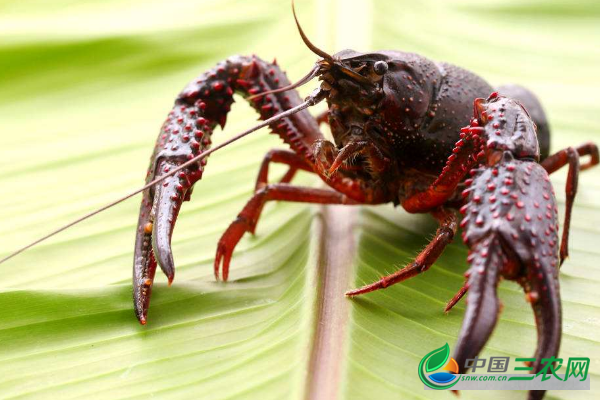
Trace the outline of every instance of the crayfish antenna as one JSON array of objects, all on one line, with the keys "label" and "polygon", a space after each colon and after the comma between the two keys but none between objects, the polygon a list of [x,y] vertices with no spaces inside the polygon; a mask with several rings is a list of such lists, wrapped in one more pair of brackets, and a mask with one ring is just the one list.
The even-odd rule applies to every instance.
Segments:
[{"label": "crayfish antenna", "polygon": [[304,32],[298,20],[295,9],[294,0],[292,0],[292,8],[294,19],[298,29],[300,35],[303,41],[310,50],[316,54],[333,63],[333,57],[313,44],[308,38]]},{"label": "crayfish antenna", "polygon": [[319,66],[315,66],[310,72],[296,82],[292,84],[276,89],[267,91],[250,96],[246,99],[253,100],[267,95],[279,93],[291,90],[302,86],[307,83],[315,77],[319,71]]}]

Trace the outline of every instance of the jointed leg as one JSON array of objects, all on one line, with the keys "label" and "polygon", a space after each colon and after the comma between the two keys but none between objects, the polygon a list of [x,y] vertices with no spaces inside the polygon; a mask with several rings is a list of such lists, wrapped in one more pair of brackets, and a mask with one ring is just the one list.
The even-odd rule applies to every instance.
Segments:
[{"label": "jointed leg", "polygon": [[292,151],[280,149],[273,149],[266,154],[260,168],[255,187],[256,192],[268,184],[268,180],[269,164],[273,162],[289,165],[289,169],[279,182],[282,183],[289,183],[293,178],[299,169],[310,172],[314,172],[313,171],[309,164],[301,157]]},{"label": "jointed leg", "polygon": [[473,120],[470,127],[466,127],[461,130],[461,138],[455,145],[452,155],[449,156],[448,160],[439,177],[424,191],[417,193],[403,201],[402,205],[405,210],[412,213],[424,212],[442,206],[455,192],[457,187],[471,168],[476,165],[479,157],[483,155],[481,152],[482,141],[479,136],[483,132],[483,128],[479,127]]},{"label": "jointed leg", "polygon": [[225,282],[228,278],[229,266],[232,254],[235,247],[245,232],[249,232],[253,233],[263,208],[267,201],[286,201],[325,204],[357,204],[356,202],[345,195],[332,190],[306,187],[298,187],[289,185],[285,183],[279,183],[265,186],[258,190],[249,201],[232,224],[228,228],[222,236],[218,244],[214,265],[215,278],[219,279],[219,271],[222,259],[223,261],[223,279]]},{"label": "jointed leg", "polygon": [[440,225],[434,238],[416,258],[413,262],[402,269],[390,275],[383,277],[378,281],[360,288],[346,292],[346,296],[354,296],[385,288],[413,277],[429,269],[441,254],[445,248],[447,244],[451,242],[457,230],[457,220],[456,216],[453,212],[443,209],[438,209],[431,214],[439,221]]},{"label": "jointed leg", "polygon": [[468,289],[468,287],[466,283],[461,288],[446,305],[444,309],[444,312],[449,312],[462,298],[467,293]]},{"label": "jointed leg", "polygon": [[[587,143],[580,146],[576,149],[569,147],[558,152],[550,156],[546,159],[541,164],[546,170],[550,174],[556,171],[568,163],[569,167],[566,186],[566,202],[565,217],[563,227],[563,232],[560,251],[561,264],[568,255],[568,240],[573,203],[577,191],[579,170],[587,169],[599,163],[598,149],[594,143]],[[591,155],[590,162],[580,166],[579,162],[579,157],[585,155]]]},{"label": "jointed leg", "polygon": [[[223,279],[227,281],[230,258],[235,247],[245,232],[254,233],[264,205],[268,200],[282,200],[334,204],[346,201],[351,202],[344,195],[330,190],[296,187],[287,185],[293,178],[299,169],[310,172],[314,172],[305,159],[292,151],[280,149],[273,149],[266,154],[259,170],[255,187],[255,193],[233,223],[228,228],[222,236],[219,242],[214,266],[215,270],[215,275],[218,279],[220,263],[223,257]],[[289,169],[277,185],[268,185],[269,164],[273,162],[289,165]]]},{"label": "jointed leg", "polygon": [[586,163],[581,165],[581,171],[586,170],[600,163],[600,157],[598,148],[596,144],[591,142],[588,142],[581,145],[576,148],[577,152],[580,157],[587,155],[590,155],[590,160]]},{"label": "jointed leg", "polygon": [[[381,203],[387,201],[378,185],[369,185],[364,181],[351,179],[341,174],[331,178],[326,176],[325,180],[334,190],[290,186],[288,184],[293,178],[298,170],[302,170],[315,173],[323,178],[318,168],[314,168],[311,158],[291,151],[283,150],[271,150],[265,157],[260,168],[255,187],[255,193],[235,220],[227,229],[219,240],[214,265],[215,278],[219,279],[221,260],[223,264],[223,280],[227,280],[231,257],[235,247],[245,232],[254,233],[263,208],[266,202],[272,200],[327,204],[342,204]],[[288,171],[278,184],[268,184],[269,165],[272,161],[290,166]]]}]

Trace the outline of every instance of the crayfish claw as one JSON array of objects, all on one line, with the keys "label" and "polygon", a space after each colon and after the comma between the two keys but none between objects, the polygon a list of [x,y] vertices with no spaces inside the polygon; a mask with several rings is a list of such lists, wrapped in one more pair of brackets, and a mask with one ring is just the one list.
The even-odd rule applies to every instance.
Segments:
[{"label": "crayfish claw", "polygon": [[[201,161],[165,179],[160,183],[148,189],[144,193],[140,212],[134,257],[134,280],[133,295],[136,314],[141,324],[145,324],[156,267],[160,267],[167,277],[169,285],[173,281],[175,272],[171,243],[171,238],[174,226],[183,201],[188,200],[192,185],[201,178],[205,161]],[[209,141],[200,143],[195,139],[200,139],[202,135],[211,133],[214,123],[197,117],[201,111],[197,105],[176,103],[162,127],[146,180],[148,183],[162,174],[168,173],[210,145]],[[194,131],[194,126],[200,129],[200,124],[204,132]]]},{"label": "crayfish claw", "polygon": [[[182,189],[178,190],[179,184],[179,179],[171,177],[165,180],[163,184],[156,189],[153,208],[155,211],[155,218],[153,226],[152,239],[152,247],[158,264],[167,277],[169,285],[173,282],[175,272],[173,256],[171,245],[171,240],[172,234],[177,217],[183,201],[183,196]],[[161,162],[159,168],[167,169],[176,167],[176,165],[168,165],[171,163]]]},{"label": "crayfish claw", "polygon": [[152,207],[152,202],[149,197],[149,193],[144,193],[144,197],[141,205],[135,246],[135,250],[133,276],[133,295],[135,314],[141,324],[146,324],[147,313],[149,305],[152,286],[157,265],[151,243],[153,229],[153,225],[151,213]]},{"label": "crayfish claw", "polygon": [[[547,171],[543,166],[536,162],[539,158],[539,146],[535,139],[535,126],[526,111],[520,103],[502,96],[497,96],[484,101],[475,101],[475,116],[492,115],[501,109],[506,117],[491,124],[479,117],[487,135],[487,143],[482,160],[482,168],[477,169],[473,175],[467,202],[464,208],[465,213],[463,239],[472,252],[468,259],[471,264],[468,274],[468,301],[465,318],[457,344],[454,357],[458,364],[460,374],[466,370],[465,361],[476,356],[481,350],[491,334],[501,309],[496,293],[497,284],[501,277],[518,282],[523,288],[535,314],[538,342],[532,372],[536,375],[542,368],[542,359],[554,357],[558,354],[561,335],[561,312],[558,276],[560,258],[559,251],[557,204]],[[529,399],[541,399],[545,392],[536,390],[529,393]]]},{"label": "crayfish claw", "polygon": [[467,359],[474,358],[482,349],[489,338],[496,324],[500,310],[500,304],[496,291],[500,275],[500,271],[505,259],[499,239],[492,235],[473,248],[473,252],[478,254],[473,260],[469,273],[468,288],[468,302],[462,328],[456,346],[454,357],[459,367],[459,373],[465,373],[465,363]]},{"label": "crayfish claw", "polygon": [[[175,177],[165,179],[163,184],[145,193],[140,212],[134,257],[133,283],[133,295],[136,315],[141,324],[145,325],[156,268],[160,267],[167,277],[169,286],[173,280],[175,270],[171,246],[171,238],[175,221],[183,200],[182,192],[178,194],[179,179]],[[167,168],[174,168],[175,166],[164,161],[159,163],[159,167],[163,171]]]},{"label": "crayfish claw", "polygon": [[[146,178],[147,184],[187,162],[210,148],[213,130],[219,125],[224,126],[233,101],[233,93],[238,93],[247,99],[263,121],[301,105],[302,101],[296,92],[288,92],[289,82],[284,72],[276,65],[268,63],[256,57],[234,56],[221,62],[189,83],[178,96],[160,131]],[[134,299],[137,315],[141,322],[145,321],[154,271],[159,264],[171,284],[175,271],[171,243],[173,228],[183,201],[189,200],[193,186],[202,176],[206,162],[205,158],[186,167],[157,185],[146,190],[140,214],[134,259]],[[308,111],[299,109],[294,113],[269,125],[272,131],[281,137],[297,154],[310,157],[310,145],[321,136],[316,123]],[[215,274],[218,278],[220,261],[223,260],[223,280],[227,279],[230,251],[222,247],[215,263]],[[306,79],[314,77],[312,72]]]},{"label": "crayfish claw", "polygon": [[[530,268],[527,276],[521,283],[526,293],[526,299],[531,305],[534,313],[537,331],[537,348],[534,356],[535,360],[532,364],[532,373],[536,374],[542,369],[542,360],[557,355],[559,350],[561,338],[561,309],[557,267],[547,258],[542,258],[535,264],[534,268]],[[529,400],[542,399],[545,391],[538,390],[530,391]]]},{"label": "crayfish claw", "polygon": [[527,298],[531,304],[535,317],[538,336],[538,346],[536,352],[536,362],[533,366],[535,371],[539,366],[540,360],[557,354],[559,348],[561,335],[561,312],[559,288],[557,273],[552,265],[546,265],[539,268],[547,270],[537,274],[531,274],[528,278],[528,283],[524,284],[527,292]]}]

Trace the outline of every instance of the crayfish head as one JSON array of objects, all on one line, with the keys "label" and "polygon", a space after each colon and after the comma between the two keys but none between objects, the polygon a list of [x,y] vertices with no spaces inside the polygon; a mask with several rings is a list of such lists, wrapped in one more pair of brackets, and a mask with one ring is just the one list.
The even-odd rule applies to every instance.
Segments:
[{"label": "crayfish head", "polygon": [[331,59],[322,59],[317,62],[319,78],[322,82],[321,89],[328,93],[328,100],[333,103],[352,108],[368,117],[374,113],[383,97],[383,81],[388,69],[387,55],[380,53],[363,54],[352,50],[344,50],[333,55]]},{"label": "crayfish head", "polygon": [[292,8],[294,19],[301,37],[308,49],[321,58],[317,61],[316,66],[313,70],[322,82],[321,89],[327,96],[330,106],[333,102],[341,107],[351,108],[367,117],[375,113],[376,107],[383,97],[383,77],[388,70],[387,55],[383,53],[364,54],[350,50],[345,50],[332,55],[314,45],[304,32],[298,20],[293,1]]},{"label": "crayfish head", "polygon": [[321,90],[326,93],[329,110],[328,116],[332,134],[339,153],[329,172],[333,172],[343,164],[346,170],[353,170],[357,174],[368,174],[374,180],[389,167],[391,157],[381,125],[380,116],[381,105],[384,98],[384,78],[388,70],[387,55],[381,53],[365,54],[350,50],[345,50],[333,55],[331,59],[318,60],[318,74],[321,81]]}]

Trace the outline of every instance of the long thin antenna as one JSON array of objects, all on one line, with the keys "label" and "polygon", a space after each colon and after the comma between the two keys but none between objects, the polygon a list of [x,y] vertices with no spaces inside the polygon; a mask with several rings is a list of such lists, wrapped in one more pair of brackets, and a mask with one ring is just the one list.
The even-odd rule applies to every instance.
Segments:
[{"label": "long thin antenna", "polygon": [[294,4],[294,0],[292,0],[292,8],[294,19],[298,29],[300,35],[303,41],[306,45],[311,51],[329,61],[333,61],[333,57],[313,44],[308,38],[304,32],[298,20],[296,13]]},{"label": "long thin antenna", "polygon": [[308,74],[301,78],[296,82],[287,86],[256,94],[248,97],[248,100],[252,100],[266,95],[278,93],[283,92],[294,89],[305,84],[315,77],[319,70],[319,66],[315,66]]},{"label": "long thin antenna", "polygon": [[0,264],[5,262],[36,245],[77,224],[92,217],[138,194],[189,166],[206,157],[212,153],[272,123],[296,113],[316,104],[324,98],[323,92],[317,89],[302,103],[286,111],[276,115],[239,134],[212,148],[198,155],[181,165],[167,173],[159,177],[142,187],[106,205],[79,218],[55,230],[27,245],[18,249],[0,260]]}]

